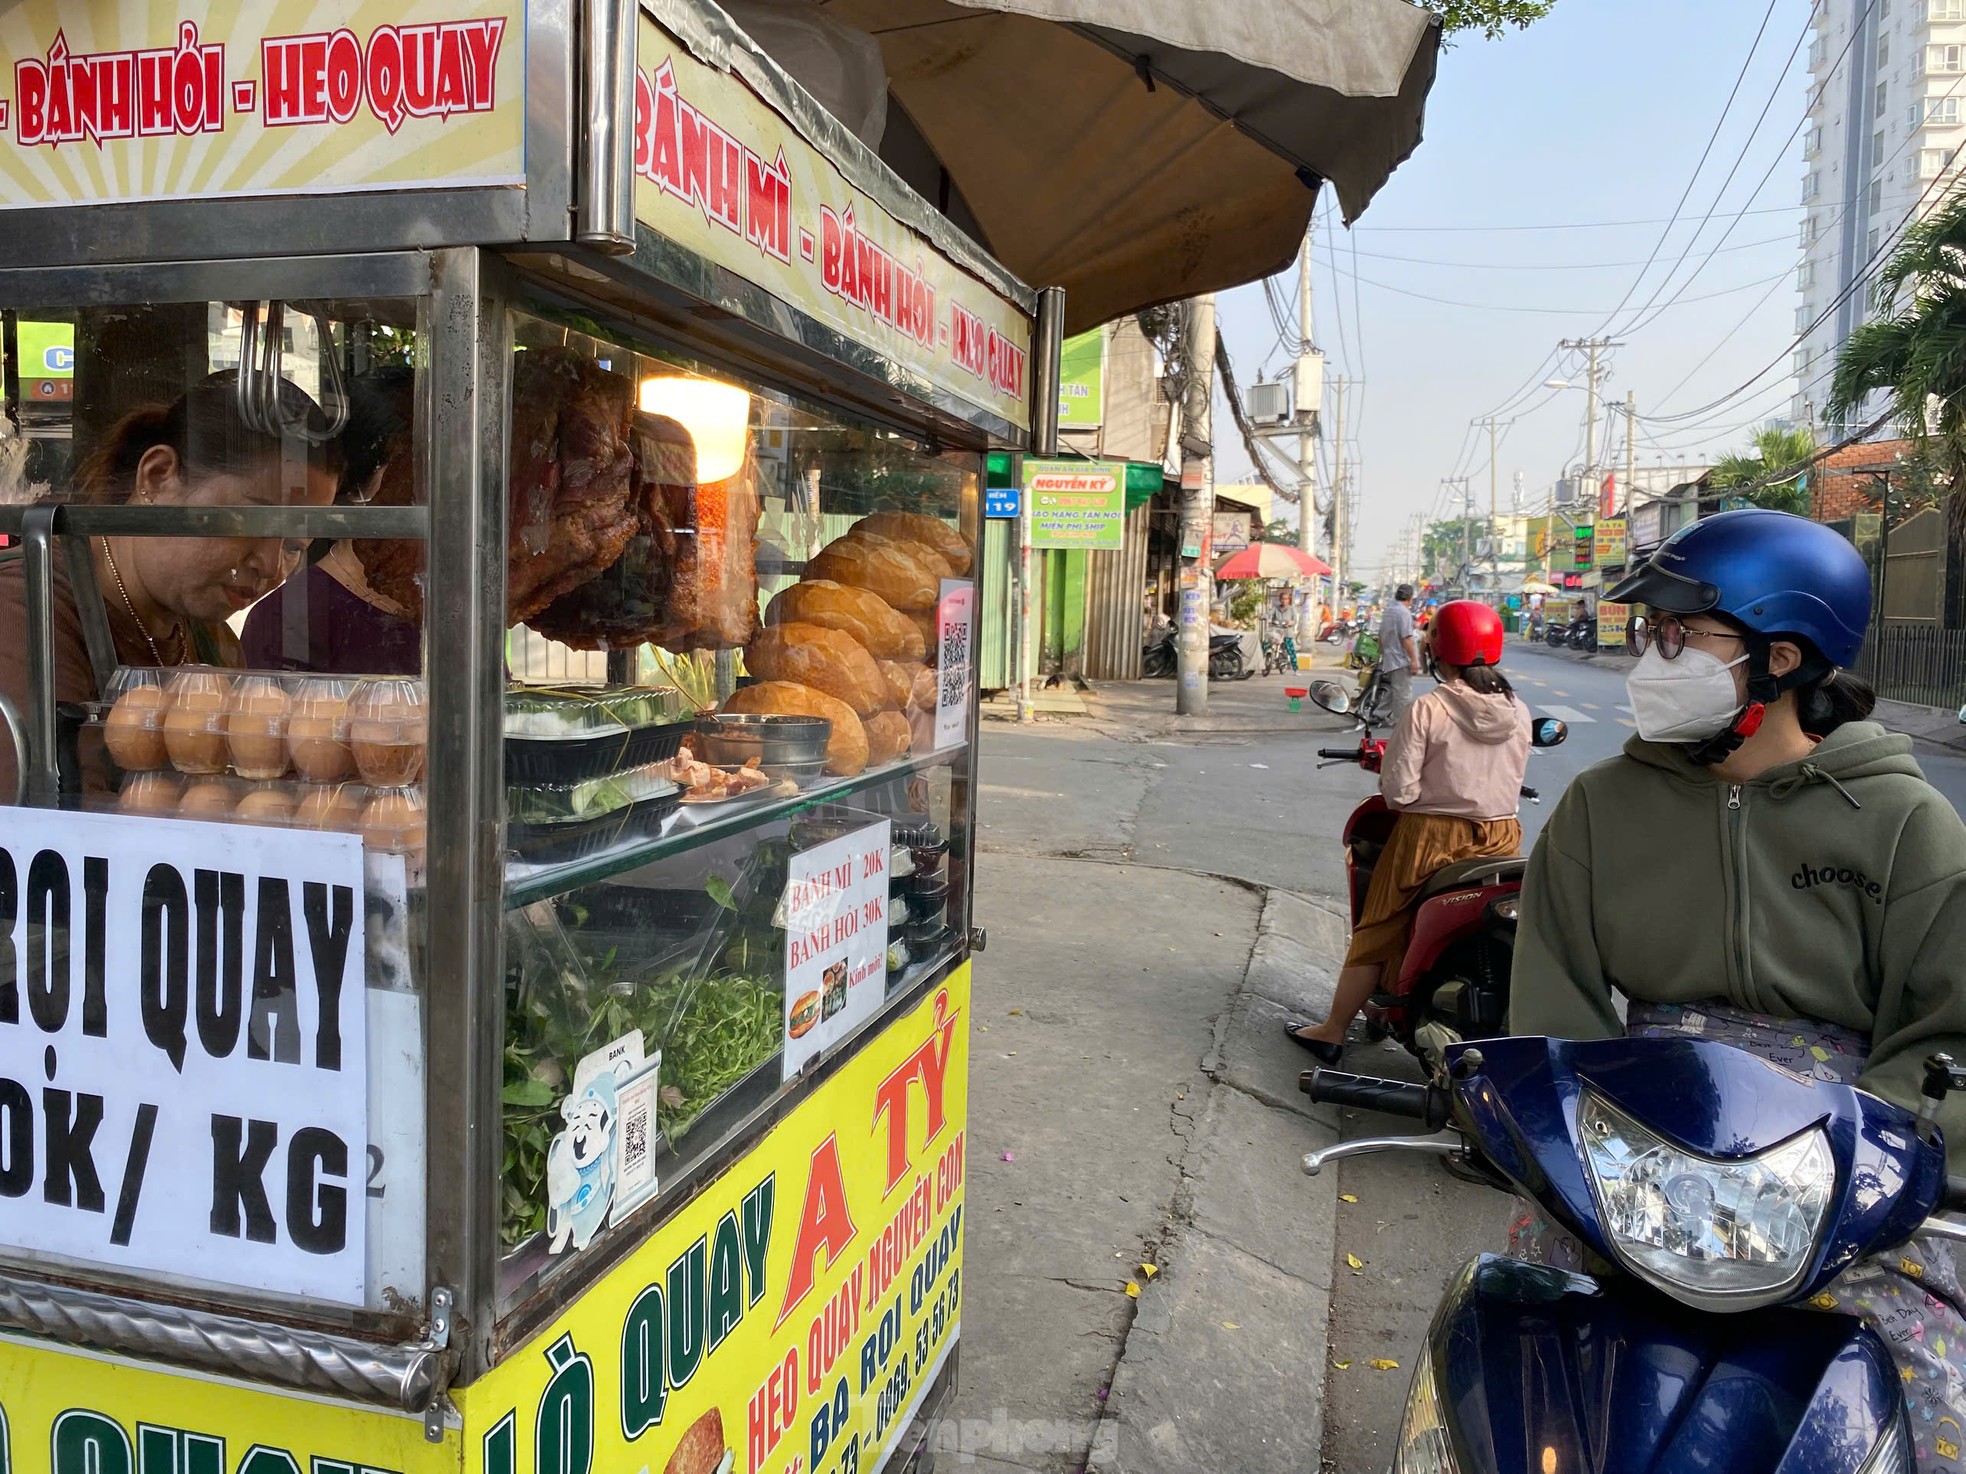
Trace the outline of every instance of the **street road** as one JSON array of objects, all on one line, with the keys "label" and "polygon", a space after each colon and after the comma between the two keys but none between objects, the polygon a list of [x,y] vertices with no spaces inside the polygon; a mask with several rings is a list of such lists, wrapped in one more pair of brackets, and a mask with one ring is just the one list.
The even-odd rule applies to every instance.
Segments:
[{"label": "street road", "polygon": [[[1568,781],[1588,765],[1614,755],[1635,730],[1627,708],[1622,672],[1587,662],[1580,654],[1511,640],[1502,669],[1537,715],[1558,716],[1570,724],[1569,740],[1560,747],[1534,753],[1527,782],[1543,793],[1542,805],[1524,804],[1522,815],[1526,843],[1531,840]],[[1928,780],[1951,800],[1955,808],[1966,814],[1966,756],[1922,742],[1914,753]]]}]

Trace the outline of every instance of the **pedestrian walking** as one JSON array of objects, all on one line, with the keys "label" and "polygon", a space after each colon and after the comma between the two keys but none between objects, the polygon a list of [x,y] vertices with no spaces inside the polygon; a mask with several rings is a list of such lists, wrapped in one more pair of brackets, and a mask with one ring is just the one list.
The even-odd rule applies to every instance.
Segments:
[{"label": "pedestrian walking", "polygon": [[1379,631],[1379,671],[1391,694],[1390,720],[1396,727],[1413,701],[1413,678],[1420,665],[1416,626],[1411,606],[1415,595],[1414,586],[1402,583],[1395,591],[1394,601],[1387,606]]}]

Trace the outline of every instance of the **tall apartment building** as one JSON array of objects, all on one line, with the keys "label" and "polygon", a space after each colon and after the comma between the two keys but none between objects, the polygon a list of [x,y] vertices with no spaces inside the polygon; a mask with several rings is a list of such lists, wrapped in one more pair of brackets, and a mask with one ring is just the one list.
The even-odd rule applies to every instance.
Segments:
[{"label": "tall apartment building", "polygon": [[1966,140],[1966,0],[1815,0],[1814,34],[1809,55],[1811,104],[1804,132],[1803,218],[1797,279],[1794,370],[1798,386],[1790,415],[1800,424],[1812,411],[1819,416],[1837,349],[1870,310],[1868,289],[1861,284],[1913,213],[1923,214],[1945,197],[1956,176],[1955,157]]}]

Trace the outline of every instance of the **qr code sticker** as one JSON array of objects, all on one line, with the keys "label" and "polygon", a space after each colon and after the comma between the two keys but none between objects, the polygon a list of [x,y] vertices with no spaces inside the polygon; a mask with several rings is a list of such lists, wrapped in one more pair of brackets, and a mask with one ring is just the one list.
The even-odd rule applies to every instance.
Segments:
[{"label": "qr code sticker", "polygon": [[944,626],[942,633],[939,665],[946,671],[952,666],[959,667],[967,665],[970,630],[966,621],[951,621]]},{"label": "qr code sticker", "polygon": [[966,685],[965,672],[960,668],[949,668],[946,664],[939,674],[939,704],[944,708],[962,705],[966,695]]},{"label": "qr code sticker", "polygon": [[641,1166],[648,1156],[649,1121],[646,1112],[639,1111],[627,1118],[624,1124],[624,1168],[631,1171]]}]

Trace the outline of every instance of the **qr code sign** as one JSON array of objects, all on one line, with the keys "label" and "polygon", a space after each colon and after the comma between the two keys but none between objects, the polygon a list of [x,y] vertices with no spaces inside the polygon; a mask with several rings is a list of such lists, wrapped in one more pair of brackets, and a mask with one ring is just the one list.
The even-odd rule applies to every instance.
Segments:
[{"label": "qr code sign", "polygon": [[624,1124],[623,1151],[623,1164],[625,1169],[631,1172],[639,1168],[647,1159],[649,1147],[648,1139],[649,1121],[646,1112],[637,1112],[627,1118]]},{"label": "qr code sign", "polygon": [[966,621],[950,620],[944,624],[941,634],[939,664],[944,671],[966,666],[969,658],[970,629]]},{"label": "qr code sign", "polygon": [[945,663],[939,674],[939,705],[944,708],[962,706],[966,695],[966,672],[960,668],[953,668]]}]

